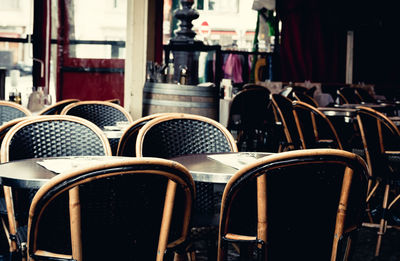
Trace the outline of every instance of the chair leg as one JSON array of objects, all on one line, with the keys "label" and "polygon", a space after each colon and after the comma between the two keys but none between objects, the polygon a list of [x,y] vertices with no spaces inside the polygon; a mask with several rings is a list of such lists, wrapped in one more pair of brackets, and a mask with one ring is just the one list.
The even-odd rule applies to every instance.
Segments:
[{"label": "chair leg", "polygon": [[375,222],[374,221],[371,212],[371,207],[370,202],[369,202],[371,198],[375,193],[380,184],[380,181],[378,180],[375,181],[375,184],[373,188],[371,189],[372,184],[372,180],[369,180],[368,185],[368,190],[369,192],[367,196],[366,203],[366,210],[368,217],[369,221],[371,224]]},{"label": "chair leg", "polygon": [[388,198],[389,194],[390,186],[391,185],[387,184],[385,186],[384,196],[382,204],[382,216],[380,222],[377,241],[375,253],[376,258],[378,256],[379,256],[381,244],[382,242],[382,238],[386,231],[387,219],[386,215],[387,209]]},{"label": "chair leg", "polygon": [[194,250],[191,251],[187,253],[188,259],[190,261],[196,261],[196,255]]}]

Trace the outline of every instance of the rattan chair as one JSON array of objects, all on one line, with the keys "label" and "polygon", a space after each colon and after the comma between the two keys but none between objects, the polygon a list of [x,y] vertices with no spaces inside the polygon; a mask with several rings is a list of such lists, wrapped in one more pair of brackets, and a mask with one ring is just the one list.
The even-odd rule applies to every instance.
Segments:
[{"label": "rattan chair", "polygon": [[27,116],[25,117],[17,118],[9,121],[5,123],[1,126],[0,127],[0,146],[7,132],[15,125],[20,122],[30,118],[32,116]]},{"label": "rattan chair", "polygon": [[67,173],[59,174],[38,190],[32,202],[30,209],[28,227],[28,256],[33,260],[160,260],[164,260],[169,256],[171,261],[174,254],[185,241],[189,226],[193,199],[195,193],[193,180],[187,169],[178,163],[167,160],[151,158],[131,158],[124,161],[112,161]]},{"label": "rattan chair", "polygon": [[300,138],[296,124],[293,112],[292,100],[279,94],[271,94],[271,98],[274,110],[276,114],[276,120],[277,124],[281,124],[283,128],[284,135],[286,139],[283,143],[281,147],[280,151],[301,149],[301,143]]},{"label": "rattan chair", "polygon": [[[212,119],[201,116],[189,114],[176,114],[169,115],[155,118],[144,125],[140,130],[137,137],[136,148],[136,155],[139,157],[147,156],[164,158],[171,158],[184,155],[206,153],[233,152],[237,152],[238,150],[234,139],[230,133],[224,126]],[[216,258],[216,248],[217,224],[213,224],[215,217],[219,215],[215,212],[215,207],[219,202],[218,189],[214,187],[214,184],[205,182],[196,182],[196,197],[194,209],[193,229],[191,230],[190,239],[194,244],[194,249],[188,252],[194,253],[197,246],[202,245],[196,243],[205,241],[211,246],[205,255],[211,260]]]},{"label": "rattan chair", "polygon": [[18,118],[32,115],[32,113],[27,109],[21,105],[18,104],[14,102],[6,101],[0,101],[0,126],[7,122],[16,118]]},{"label": "rattan chair", "polygon": [[120,105],[121,105],[120,99],[116,98],[107,100],[105,101],[108,102],[114,103]]},{"label": "rattan chair", "polygon": [[39,115],[59,115],[63,109],[63,108],[72,103],[74,103],[80,101],[77,99],[65,99],[67,100],[63,100],[59,101],[52,105],[44,109],[37,114]]},{"label": "rattan chair", "polygon": [[233,98],[230,107],[227,128],[231,133],[236,133],[236,137],[237,145],[240,151],[274,151],[274,143],[275,139],[273,138],[275,129],[275,124],[273,112],[270,103],[270,91],[265,87],[254,85],[247,85],[244,89],[236,94]]},{"label": "rattan chair", "polygon": [[293,101],[293,111],[301,142],[302,149],[324,148],[328,148],[343,149],[340,139],[337,133],[335,128],[329,119],[321,112],[317,108],[310,105],[304,102],[298,101]]},{"label": "rattan chair", "polygon": [[140,129],[142,127],[149,121],[157,117],[164,116],[165,116],[172,113],[155,113],[157,114],[152,114],[141,118],[135,121],[131,124],[129,126],[124,132],[119,140],[119,141],[116,154],[118,156],[127,156],[134,157],[136,156],[135,149],[137,136]]},{"label": "rattan chair", "polygon": [[318,106],[318,104],[316,100],[311,96],[305,93],[301,92],[294,92],[293,94],[293,98],[296,100],[304,102],[308,104],[317,108]]},{"label": "rattan chair", "polygon": [[[22,121],[29,118],[31,116],[26,116],[28,117],[23,117],[14,119],[7,122],[1,126],[0,127],[0,146],[6,134],[13,126]],[[7,216],[7,207],[3,191],[2,189],[0,192],[0,214],[2,218]],[[1,240],[2,245],[6,246],[10,244],[9,237],[8,229],[5,223],[3,222],[2,221],[2,225],[5,238],[4,242],[2,241]]]},{"label": "rattan chair", "polygon": [[71,115],[80,117],[88,120],[92,122],[98,126],[102,129],[106,126],[115,126],[117,122],[122,121],[133,122],[132,118],[128,112],[121,106],[117,104],[109,102],[101,101],[82,101],[80,102],[73,103],[67,106],[62,110],[61,114],[66,115]]},{"label": "rattan chair", "polygon": [[[72,156],[87,156],[106,155],[111,156],[111,149],[107,138],[101,130],[94,124],[84,119],[78,117],[63,115],[51,115],[45,116],[31,117],[18,123],[9,130],[4,137],[0,151],[1,163],[21,159],[47,157]],[[29,198],[33,196],[36,191],[14,191],[18,193],[18,202],[13,202],[12,189],[3,185],[7,208],[8,227],[11,240],[10,245],[11,252],[19,251],[20,243],[25,241],[17,236],[18,228],[26,225],[27,217],[27,212],[30,202]],[[18,220],[15,218],[15,211],[20,214]],[[22,201],[21,198],[28,198]],[[23,233],[19,235],[24,237]]]},{"label": "rattan chair", "polygon": [[368,169],[362,158],[355,154],[341,150],[331,149],[311,149],[285,152],[262,158],[238,171],[230,180],[225,187],[221,205],[218,261],[226,260],[240,253],[241,260],[338,260],[339,252],[345,261],[347,256],[352,255],[350,245],[360,227],[365,208],[365,202],[367,187]]},{"label": "rattan chair", "polygon": [[337,90],[337,94],[339,98],[340,104],[359,104],[361,103],[361,99],[360,98],[356,93],[354,88],[348,87],[343,87]]},{"label": "rattan chair", "polygon": [[[392,121],[383,114],[373,109],[361,106],[357,111],[357,118],[364,148],[365,158],[371,171],[371,176],[369,182],[369,186],[367,202],[370,208],[379,210],[380,215],[376,215],[378,220],[375,219],[369,211],[369,222],[364,225],[378,228],[378,237],[376,246],[375,255],[378,256],[380,252],[382,238],[388,228],[395,228],[400,229],[400,223],[391,223],[393,214],[391,211],[396,202],[400,199],[400,195],[398,191],[399,187],[400,161],[400,131]],[[377,200],[376,207],[372,202]],[[379,187],[384,187],[380,191]],[[377,192],[382,191],[382,193]]]},{"label": "rattan chair", "polygon": [[358,96],[361,101],[361,103],[371,103],[376,104],[377,102],[377,100],[366,90],[362,88],[355,88],[355,94]]},{"label": "rattan chair", "polygon": [[237,146],[231,134],[224,126],[212,119],[202,116],[190,114],[171,113],[170,115],[155,118],[144,125],[139,131],[136,144],[136,155],[140,157],[153,156],[151,157],[170,158],[190,154],[228,152],[237,152]]}]

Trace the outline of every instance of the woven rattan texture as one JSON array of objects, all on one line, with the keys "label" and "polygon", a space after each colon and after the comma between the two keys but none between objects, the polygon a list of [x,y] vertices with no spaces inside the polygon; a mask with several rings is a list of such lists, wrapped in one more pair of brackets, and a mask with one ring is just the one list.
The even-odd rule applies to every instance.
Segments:
[{"label": "woven rattan texture", "polygon": [[143,156],[153,156],[165,158],[170,158],[188,154],[207,153],[228,152],[232,150],[227,139],[221,131],[213,125],[202,121],[187,119],[177,119],[162,122],[152,127],[146,134],[143,144]]},{"label": "woven rattan texture", "polygon": [[[259,173],[265,173],[266,177],[265,189],[266,193],[267,237],[267,260],[293,260],[297,259],[318,260],[330,260],[331,250],[339,199],[342,189],[342,184],[346,166],[341,162],[335,162],[325,157],[321,162],[308,164],[300,160],[293,166],[284,166],[288,161],[282,162],[282,167],[275,168],[267,170],[267,168],[250,171],[246,175],[251,179],[239,178],[229,191],[225,191],[227,200],[221,220],[221,227],[227,227],[227,232],[243,235],[257,235],[257,178]],[[367,170],[355,161],[348,164],[354,169],[354,177],[351,183],[350,193],[347,204],[344,228],[359,226],[364,212],[363,201],[364,203],[367,185]],[[310,251],[303,251],[309,248],[313,249]],[[309,247],[312,240],[313,246]],[[297,162],[294,158],[291,162]],[[284,188],[280,185],[284,184]]]},{"label": "woven rattan texture", "polygon": [[72,108],[66,113],[69,115],[77,116],[88,120],[92,122],[101,128],[105,126],[112,126],[116,125],[116,122],[121,121],[128,121],[127,117],[121,111],[116,108],[102,104],[83,104]]},{"label": "woven rattan texture", "polygon": [[287,130],[291,138],[293,145],[295,149],[300,149],[300,139],[293,114],[293,109],[291,100],[290,100],[283,96],[279,94],[274,94],[273,93],[272,98],[275,102],[274,106],[277,106],[276,110],[278,111],[278,108],[282,114],[282,115],[279,116],[285,119],[284,120],[286,124]]},{"label": "woven rattan texture", "polygon": [[77,102],[74,100],[72,100],[68,102],[61,102],[50,107],[48,109],[41,113],[41,115],[59,115],[63,109],[63,108],[72,103]]},{"label": "woven rattan texture", "polygon": [[[143,145],[143,156],[152,156],[166,158],[170,158],[188,154],[228,152],[232,151],[228,140],[220,129],[209,123],[192,119],[172,119],[174,120],[163,121],[149,129],[144,138]],[[220,211],[215,211],[215,207],[221,199],[215,200],[215,195],[212,183],[195,182],[196,188],[196,197],[194,203],[193,217],[192,224],[194,228],[191,230],[190,237],[196,252],[201,251],[198,246],[199,240],[205,242],[210,246],[214,247],[208,248],[207,255],[210,260],[215,260],[216,246],[216,233],[218,226],[212,223],[212,217]]]},{"label": "woven rattan texture", "polygon": [[6,122],[7,122],[14,119],[26,116],[26,114],[16,108],[11,107],[7,106],[0,106],[0,126]]},{"label": "woven rattan texture", "polygon": [[117,153],[118,156],[129,156],[134,157],[136,156],[135,147],[138,134],[140,128],[144,126],[148,121],[143,121],[136,124],[130,125],[130,126],[126,131],[124,135],[118,140],[121,144]]},{"label": "woven rattan texture", "polygon": [[21,129],[12,137],[9,148],[9,160],[15,160],[29,158],[47,157],[68,156],[97,156],[105,155],[103,144],[98,135],[89,128],[77,122],[63,121],[47,121],[43,122],[38,122],[26,126]]},{"label": "woven rattan texture", "polygon": [[[161,175],[154,175],[150,173],[136,174],[131,175],[126,173],[104,178],[98,176],[104,173],[100,171],[95,174],[98,178],[89,181],[79,185],[79,192],[81,212],[82,245],[84,260],[155,260],[157,246],[168,179]],[[40,249],[60,253],[70,253],[70,236],[68,214],[63,210],[68,209],[68,191],[59,194],[55,200],[49,204],[47,199],[52,197],[50,193],[59,193],[55,190],[44,196],[35,214],[40,214],[40,207],[46,207],[39,219],[37,244]],[[181,235],[186,203],[186,198],[183,190],[187,184],[178,184],[174,201],[174,210],[172,215],[169,240],[175,240]],[[61,187],[70,185],[74,180],[67,180]],[[144,171],[153,169],[143,165]],[[155,169],[161,169],[157,165]]]}]

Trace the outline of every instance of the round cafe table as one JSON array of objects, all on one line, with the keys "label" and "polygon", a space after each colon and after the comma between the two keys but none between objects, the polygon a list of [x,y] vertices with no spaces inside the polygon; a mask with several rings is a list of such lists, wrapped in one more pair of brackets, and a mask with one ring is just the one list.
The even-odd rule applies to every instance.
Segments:
[{"label": "round cafe table", "polygon": [[[90,164],[96,164],[107,161],[121,161],[130,157],[110,156],[73,156],[71,157],[37,158],[18,160],[0,164],[0,184],[17,188],[34,189],[38,189],[46,183],[50,179],[60,173],[73,170],[73,168],[90,166]],[[238,153],[221,153],[209,155],[209,154],[190,155],[173,158],[170,160],[174,160],[185,166],[191,172],[194,181],[212,183],[225,184],[238,169],[216,160],[209,157],[215,155],[226,156],[228,160],[244,160],[250,157],[255,158],[259,158],[270,155],[272,153],[250,152],[240,152]],[[53,167],[47,169],[41,162],[46,162]],[[243,161],[242,165],[247,163]]]},{"label": "round cafe table", "polygon": [[[87,166],[90,164],[96,164],[100,162],[118,160],[122,160],[127,157],[101,156],[93,156],[77,157],[65,157],[43,158],[37,158],[18,160],[0,164],[0,184],[16,188],[31,189],[38,189],[46,183],[50,179],[63,172],[66,167],[71,171],[74,167]],[[44,161],[50,162],[59,167],[59,171],[49,169],[39,164]]]},{"label": "round cafe table", "polygon": [[[238,161],[242,160],[242,164],[239,163],[238,165],[246,165],[245,159],[251,157],[257,159],[273,154],[274,153],[262,152],[230,152],[228,153],[197,154],[176,157],[170,159],[180,163],[188,169],[192,176],[194,180],[200,182],[213,183],[226,184],[229,180],[238,170],[238,169],[232,166],[229,161]],[[215,155],[220,156],[221,161],[211,158]],[[223,162],[225,157],[225,163]]]}]

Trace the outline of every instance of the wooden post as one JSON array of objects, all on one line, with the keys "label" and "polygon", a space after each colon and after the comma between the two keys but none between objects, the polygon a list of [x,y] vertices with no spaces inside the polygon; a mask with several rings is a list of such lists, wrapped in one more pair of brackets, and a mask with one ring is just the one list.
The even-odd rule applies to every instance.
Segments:
[{"label": "wooden post", "polygon": [[347,31],[347,44],[346,63],[346,84],[352,84],[353,78],[353,55],[354,49],[353,51],[354,45],[354,31]]},{"label": "wooden post", "polygon": [[130,113],[134,120],[142,117],[142,101],[143,93],[142,93],[145,82],[146,69],[147,39],[147,27],[148,1],[146,0],[127,1],[127,26],[126,49],[124,89],[124,106]]}]

